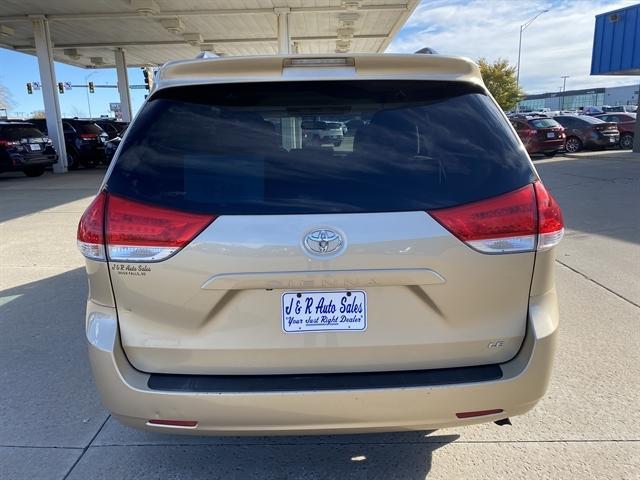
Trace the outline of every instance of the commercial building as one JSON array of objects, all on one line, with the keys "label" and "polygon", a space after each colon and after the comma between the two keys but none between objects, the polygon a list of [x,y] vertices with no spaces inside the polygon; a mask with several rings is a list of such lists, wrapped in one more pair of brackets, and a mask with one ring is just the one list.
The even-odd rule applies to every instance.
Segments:
[{"label": "commercial building", "polygon": [[[591,75],[640,75],[640,20],[640,4],[604,13],[596,16],[591,68]],[[640,153],[640,118],[637,118],[634,137],[634,152]]]},{"label": "commercial building", "polygon": [[564,92],[551,92],[531,95],[527,95],[520,103],[519,107],[521,111],[539,110],[543,108],[548,108],[552,110],[576,110],[582,107],[609,105],[613,106],[622,105],[638,105],[638,97],[640,88],[640,84],[636,84],[624,86],[594,88],[575,90],[568,90]]}]

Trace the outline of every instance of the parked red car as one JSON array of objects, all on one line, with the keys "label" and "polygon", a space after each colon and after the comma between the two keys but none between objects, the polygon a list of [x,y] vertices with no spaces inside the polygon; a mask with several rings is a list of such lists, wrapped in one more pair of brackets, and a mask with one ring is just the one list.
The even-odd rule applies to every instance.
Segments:
[{"label": "parked red car", "polygon": [[616,123],[620,134],[619,146],[623,149],[633,149],[634,133],[636,121],[636,113],[609,113],[607,114],[599,115],[595,117],[607,122]]},{"label": "parked red car", "polygon": [[563,127],[558,122],[551,118],[535,116],[523,116],[513,116],[510,120],[529,154],[541,153],[548,157],[553,157],[564,146],[565,140],[565,132]]}]

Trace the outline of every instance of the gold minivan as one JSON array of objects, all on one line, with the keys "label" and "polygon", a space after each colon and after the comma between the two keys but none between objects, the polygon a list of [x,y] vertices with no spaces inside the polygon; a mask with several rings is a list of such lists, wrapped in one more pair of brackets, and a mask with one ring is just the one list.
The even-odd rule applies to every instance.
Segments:
[{"label": "gold minivan", "polygon": [[[85,258],[90,287],[86,319],[86,332],[93,371],[104,405],[123,423],[140,428],[184,434],[303,434],[426,429],[505,420],[530,410],[546,392],[551,370],[558,320],[553,248],[564,235],[560,209],[540,180],[517,135],[484,86],[477,65],[465,59],[432,55],[362,55],[209,58],[168,63],[157,72],[155,87],[125,135],[96,198],[83,215],[78,230],[78,245]],[[303,121],[341,125],[343,141],[303,141]]]}]

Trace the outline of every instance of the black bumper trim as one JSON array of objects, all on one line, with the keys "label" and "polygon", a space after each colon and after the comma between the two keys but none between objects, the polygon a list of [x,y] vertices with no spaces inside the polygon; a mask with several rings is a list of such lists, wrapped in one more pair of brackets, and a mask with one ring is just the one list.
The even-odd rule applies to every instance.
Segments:
[{"label": "black bumper trim", "polygon": [[203,375],[151,374],[148,381],[148,387],[153,390],[202,393],[245,393],[302,391],[358,390],[426,387],[491,381],[501,379],[503,375],[499,365],[478,366],[427,370],[359,373],[263,375]]}]

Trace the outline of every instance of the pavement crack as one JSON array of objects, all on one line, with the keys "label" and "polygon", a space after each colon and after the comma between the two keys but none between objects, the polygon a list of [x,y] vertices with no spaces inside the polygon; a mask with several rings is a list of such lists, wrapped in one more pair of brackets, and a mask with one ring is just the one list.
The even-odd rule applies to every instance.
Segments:
[{"label": "pavement crack", "polygon": [[38,446],[20,445],[0,444],[0,448],[7,448],[30,449],[50,449],[73,450],[82,450],[82,447],[55,446],[44,446],[40,445]]},{"label": "pavement crack", "polygon": [[101,425],[97,431],[93,436],[88,444],[83,448],[81,453],[72,465],[64,476],[62,480],[66,480],[91,446],[97,437],[101,432],[112,414],[109,414]]},{"label": "pavement crack", "polygon": [[640,304],[637,303],[627,298],[608,287],[592,278],[580,271],[573,267],[565,263],[560,260],[556,259],[556,262],[562,265],[575,273],[576,273],[589,281],[611,293],[620,299],[636,307],[636,308],[640,308]]}]

